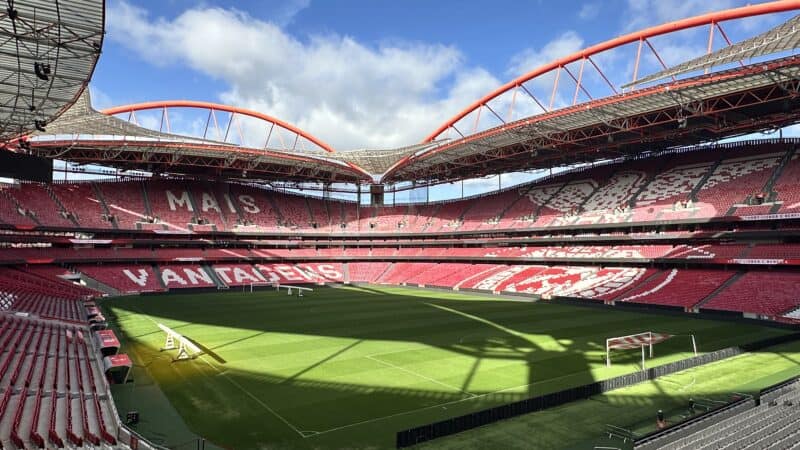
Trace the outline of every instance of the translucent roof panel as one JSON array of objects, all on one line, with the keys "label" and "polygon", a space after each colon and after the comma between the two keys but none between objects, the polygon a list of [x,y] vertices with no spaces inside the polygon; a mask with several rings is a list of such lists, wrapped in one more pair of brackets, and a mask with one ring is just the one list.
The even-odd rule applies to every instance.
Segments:
[{"label": "translucent roof panel", "polygon": [[103,42],[105,5],[103,0],[29,0],[22,2],[10,2],[11,7],[0,10],[0,139],[8,140],[39,128],[44,128],[74,102],[85,88],[94,70]]}]

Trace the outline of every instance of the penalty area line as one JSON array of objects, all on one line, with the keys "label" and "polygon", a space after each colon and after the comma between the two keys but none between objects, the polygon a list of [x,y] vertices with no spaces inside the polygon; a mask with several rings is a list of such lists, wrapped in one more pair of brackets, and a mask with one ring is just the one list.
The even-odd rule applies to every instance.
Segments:
[{"label": "penalty area line", "polygon": [[[278,413],[268,405],[234,380],[227,374],[228,370],[221,370],[205,358],[205,354],[199,355],[199,359],[203,361],[217,373],[217,376],[221,376],[226,379],[238,389],[257,403],[290,428],[296,433],[303,438],[310,437],[320,433],[313,431],[302,431]],[[143,315],[154,324],[158,324],[154,319],[140,311],[138,312]]]},{"label": "penalty area line", "polygon": [[222,371],[204,357],[206,356],[202,354],[199,358],[205,362],[210,367],[217,372],[218,375],[223,377],[243,393],[249,397],[261,406],[303,438],[308,437],[307,432],[302,431],[278,413],[263,401],[256,396],[233,379],[227,374],[227,370]]},{"label": "penalty area line", "polygon": [[420,408],[365,420],[317,432],[314,436],[321,435],[349,428],[363,425],[402,416],[416,413],[427,410],[434,409],[482,398],[512,390],[528,387],[542,382],[535,382],[522,385],[510,387],[482,394],[475,394],[471,397],[460,399]]},{"label": "penalty area line", "polygon": [[371,355],[365,355],[366,358],[389,367],[405,372],[412,375],[426,380],[447,388],[456,390],[473,398],[477,397],[477,395],[462,389],[437,380],[426,376],[406,368],[399,366],[393,364],[382,360],[375,357]]}]

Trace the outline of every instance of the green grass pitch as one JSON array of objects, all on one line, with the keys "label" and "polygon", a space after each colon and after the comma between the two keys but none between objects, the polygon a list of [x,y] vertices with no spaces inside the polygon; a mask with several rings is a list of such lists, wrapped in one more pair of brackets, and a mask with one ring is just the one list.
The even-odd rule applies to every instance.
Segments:
[{"label": "green grass pitch", "polygon": [[[696,335],[699,351],[710,351],[783,333],[775,329],[707,320],[498,299],[487,296],[396,288],[320,288],[302,298],[272,291],[201,293],[119,298],[102,303],[123,338],[123,348],[135,361],[134,382],[113,389],[120,413],[135,409],[143,413],[139,431],[157,441],[177,448],[199,434],[220,447],[242,449],[269,448],[393,448],[396,431],[490,407],[638,370],[640,359],[638,350],[615,354],[612,368],[605,367],[605,338],[645,331]],[[203,346],[207,353],[192,361],[172,362],[173,353],[159,351],[165,340],[155,323],[163,323]],[[691,356],[689,338],[676,337],[655,347],[655,356],[647,365],[656,365]],[[593,433],[602,434],[602,424]]]}]

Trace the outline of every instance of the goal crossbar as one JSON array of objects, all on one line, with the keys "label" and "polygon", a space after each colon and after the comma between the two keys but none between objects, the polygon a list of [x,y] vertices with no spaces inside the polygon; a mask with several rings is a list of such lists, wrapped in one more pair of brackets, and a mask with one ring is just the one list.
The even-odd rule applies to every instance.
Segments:
[{"label": "goal crossbar", "polygon": [[311,292],[315,291],[311,288],[302,286],[281,284],[278,282],[262,282],[258,283],[250,283],[249,285],[251,294],[253,292],[255,287],[274,287],[277,292],[282,288],[287,290],[287,295],[292,295],[295,290],[298,296],[302,297],[304,292]]},{"label": "goal crossbar", "polygon": [[194,359],[203,352],[197,345],[179,333],[160,323],[157,323],[158,327],[166,334],[165,344],[161,351],[178,349],[178,353],[174,360]]},{"label": "goal crossbar", "polygon": [[294,289],[297,293],[298,297],[303,297],[303,292],[311,292],[315,291],[311,288],[301,286],[276,283],[275,286],[278,291],[282,288],[286,289],[288,295],[292,295]]},{"label": "goal crossbar", "polygon": [[[642,370],[645,370],[645,348],[649,348],[649,357],[653,358],[653,345],[663,342],[677,335],[672,334],[648,331],[624,336],[613,337],[606,339],[606,364],[609,368],[611,364],[611,350],[624,350],[637,349],[641,348],[642,354]],[[697,355],[696,341],[694,335],[690,335],[694,354]]]}]

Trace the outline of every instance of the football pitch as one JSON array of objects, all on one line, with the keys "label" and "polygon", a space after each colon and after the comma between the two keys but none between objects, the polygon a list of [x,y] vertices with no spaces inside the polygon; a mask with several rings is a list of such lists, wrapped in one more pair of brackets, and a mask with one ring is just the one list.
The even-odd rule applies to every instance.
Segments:
[{"label": "football pitch", "polygon": [[[102,303],[123,342],[123,349],[135,360],[134,382],[112,388],[120,413],[138,409],[143,420],[134,428],[148,437],[173,448],[196,448],[190,441],[199,434],[220,447],[242,449],[267,448],[393,448],[397,431],[502,404],[640,370],[640,351],[616,352],[611,368],[605,366],[605,338],[647,331],[678,335],[655,347],[655,357],[646,362],[653,366],[692,356],[689,334],[695,334],[700,353],[787,333],[778,329],[698,319],[503,299],[482,295],[382,287],[319,288],[302,298],[275,291],[201,293],[115,298]],[[161,352],[165,337],[156,324],[162,323],[202,346],[205,354],[194,360],[173,362],[174,352]]]}]

